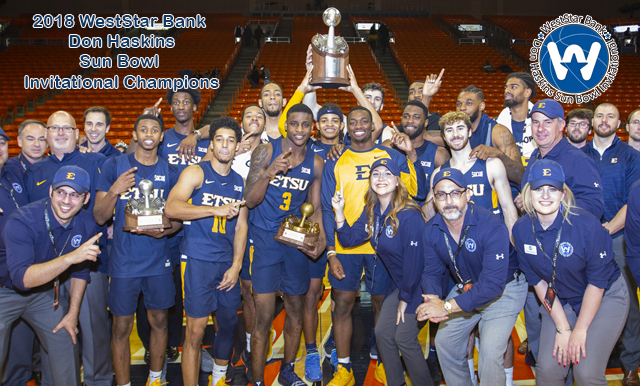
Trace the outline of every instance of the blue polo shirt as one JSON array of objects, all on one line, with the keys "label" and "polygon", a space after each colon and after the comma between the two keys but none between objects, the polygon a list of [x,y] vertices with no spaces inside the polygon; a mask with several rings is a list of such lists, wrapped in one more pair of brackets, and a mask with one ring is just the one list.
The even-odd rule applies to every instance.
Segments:
[{"label": "blue polo shirt", "polygon": [[[469,229],[464,245],[456,257],[456,261],[462,280],[472,279],[473,285],[471,289],[455,297],[457,303],[463,311],[468,312],[483,306],[502,294],[506,284],[513,276],[518,268],[517,260],[509,258],[509,232],[500,218],[490,211],[468,202],[468,206],[464,219],[462,230],[469,224]],[[422,288],[425,294],[438,294],[446,292],[446,288],[441,288],[442,277],[448,269],[455,281],[460,284],[455,269],[448,252],[444,237],[448,238],[453,254],[458,250],[458,244],[452,237],[442,216],[438,213],[427,224],[424,230],[422,239],[425,250],[424,268],[422,274]]]},{"label": "blue polo shirt", "polygon": [[640,181],[636,181],[631,187],[629,193],[627,205],[627,211],[624,232],[627,249],[627,262],[636,282],[640,282]]},{"label": "blue polo shirt", "polygon": [[[382,215],[379,202],[374,209],[374,227],[373,236],[369,240],[366,228],[368,221],[366,207],[356,222],[351,227],[346,220],[342,227],[336,231],[340,244],[345,247],[353,247],[363,244],[368,240],[375,249],[375,238],[379,233],[377,254],[389,273],[392,281],[387,290],[387,296],[398,288],[399,292],[398,298],[408,304],[405,313],[415,313],[416,309],[422,302],[421,277],[424,264],[424,248],[421,238],[425,222],[420,211],[416,209],[407,209],[397,213],[398,227],[394,234],[390,219],[386,218],[391,210],[391,204]],[[381,266],[376,269],[383,269]]]},{"label": "blue polo shirt", "polygon": [[[85,170],[89,174],[91,189],[90,188],[91,197],[88,204],[83,207],[92,215],[95,201],[96,186],[100,175],[100,169],[106,160],[104,155],[97,153],[81,153],[76,145],[73,152],[64,154],[62,160],[53,155],[47,156],[41,161],[34,164],[28,168],[25,177],[25,184],[29,201],[32,202],[49,197],[49,188],[55,174],[61,167],[69,165],[77,166]],[[106,273],[108,264],[108,256],[106,248],[106,226],[102,226],[98,228],[104,235],[98,242],[101,248],[101,252],[96,263],[92,263],[92,270],[96,270],[100,272]]]},{"label": "blue polo shirt", "polygon": [[597,166],[594,161],[581,150],[570,144],[564,136],[544,157],[540,157],[540,153],[538,147],[533,151],[525,171],[521,185],[523,186],[527,183],[529,171],[532,164],[538,159],[542,158],[554,161],[561,165],[565,174],[565,179],[575,198],[577,206],[581,207],[599,219],[602,218],[604,211],[604,204],[602,180]]},{"label": "blue polo shirt", "polygon": [[32,164],[29,160],[20,153],[18,156],[8,159],[3,168],[7,170],[12,172],[17,175],[26,183],[25,175],[26,171]]},{"label": "blue polo shirt", "polygon": [[525,215],[516,222],[512,231],[518,253],[519,266],[525,274],[530,285],[537,285],[542,279],[548,283],[552,280],[553,269],[552,260],[558,232],[562,228],[557,259],[555,284],[559,298],[563,306],[568,303],[578,315],[581,308],[583,297],[588,284],[607,290],[620,277],[620,271],[614,259],[613,244],[611,237],[598,219],[585,210],[578,208],[575,215],[569,215],[569,222],[562,220],[562,215],[558,215],[554,221],[547,229],[543,229],[536,215],[533,215],[535,232],[549,258],[545,256],[535,240],[532,228],[531,215]]},{"label": "blue polo shirt", "polygon": [[109,140],[105,139],[106,144],[103,147],[99,152],[101,154],[108,158],[116,157],[124,154],[120,151],[109,142]]},{"label": "blue polo shirt", "polygon": [[[604,211],[603,222],[607,222],[613,219],[620,209],[627,204],[628,197],[631,187],[636,181],[640,180],[640,153],[614,135],[613,143],[604,151],[602,156],[595,148],[593,140],[586,145],[582,149],[590,158],[594,160],[599,169],[602,180],[604,195]],[[623,229],[612,235],[613,239],[623,234]]]},{"label": "blue polo shirt", "polygon": [[[27,291],[32,288],[25,287],[23,280],[25,272],[30,266],[47,262],[57,258],[49,236],[44,216],[45,204],[56,246],[63,255],[71,252],[97,233],[97,226],[91,213],[83,209],[64,227],[59,224],[52,211],[48,199],[42,199],[22,207],[14,212],[6,221],[0,240],[0,284],[9,288],[14,288],[21,291]],[[88,264],[83,263],[72,266],[60,276],[61,283],[70,277],[90,281]],[[51,284],[47,284],[41,289],[45,290],[51,288]]]},{"label": "blue polo shirt", "polygon": [[13,169],[7,169],[5,166],[0,173],[0,207],[3,211],[0,215],[0,230],[1,230],[6,220],[17,208],[28,204],[27,191],[24,189],[22,177]]}]

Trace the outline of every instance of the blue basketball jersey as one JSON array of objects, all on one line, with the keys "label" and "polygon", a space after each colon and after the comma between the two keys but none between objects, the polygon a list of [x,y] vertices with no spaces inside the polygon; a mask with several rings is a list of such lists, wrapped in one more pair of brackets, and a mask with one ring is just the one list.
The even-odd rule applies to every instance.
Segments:
[{"label": "blue basketball jersey", "polygon": [[177,133],[174,128],[173,128],[165,131],[163,140],[158,149],[158,156],[168,161],[168,163],[177,167],[179,172],[182,172],[187,166],[196,164],[200,162],[202,158],[206,155],[208,147],[210,143],[210,139],[202,139],[197,142],[195,156],[193,160],[189,160],[185,158],[180,158],[179,153],[176,149],[179,145],[187,136]]},{"label": "blue basketball jersey", "polygon": [[[283,219],[292,214],[297,217],[302,217],[299,210],[302,204],[307,201],[307,194],[314,177],[314,163],[315,153],[307,148],[306,156],[303,162],[295,168],[289,170],[286,174],[279,174],[272,178],[267,188],[263,202],[250,211],[249,217],[252,225],[264,230],[276,233]],[[272,155],[269,165],[282,153],[282,139],[271,140]],[[322,208],[314,208],[316,211]]]},{"label": "blue basketball jersey", "polygon": [[[184,238],[180,247],[180,253],[201,260],[216,262],[231,262],[233,258],[233,245],[237,216],[230,220],[225,217],[214,216],[183,222]],[[208,160],[197,164],[203,170],[204,176],[202,186],[191,194],[191,204],[198,206],[207,206],[218,207],[233,202],[242,200],[244,188],[243,179],[239,174],[232,170],[227,176],[222,176],[215,171]]]},{"label": "blue basketball jersey", "polygon": [[177,181],[179,174],[174,166],[169,165],[164,159],[158,157],[158,162],[154,165],[144,167],[135,158],[135,152],[127,155],[110,159],[106,161],[96,190],[107,192],[119,176],[134,166],[138,167],[135,177],[135,185],[117,199],[114,210],[113,247],[113,253],[110,258],[108,270],[109,276],[121,278],[154,276],[174,272],[170,261],[169,250],[166,236],[160,239],[144,235],[137,235],[123,230],[125,223],[125,206],[130,198],[140,198],[138,184],[144,179],[150,180],[154,186],[154,196],[159,196],[166,200],[171,189]]},{"label": "blue basketball jersey", "polygon": [[[492,188],[487,175],[486,160],[477,159],[469,170],[464,173],[467,183],[467,188],[472,194],[470,201],[481,207],[486,209],[501,217],[502,216],[497,194]],[[448,161],[440,168],[450,168],[450,161]]]}]

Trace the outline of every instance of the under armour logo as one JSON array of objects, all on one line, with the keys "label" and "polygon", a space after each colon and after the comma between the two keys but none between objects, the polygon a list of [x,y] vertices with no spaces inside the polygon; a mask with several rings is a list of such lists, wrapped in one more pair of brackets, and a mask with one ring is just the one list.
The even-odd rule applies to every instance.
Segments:
[{"label": "under armour logo", "polygon": [[418,246],[418,242],[417,241],[413,242],[415,241],[410,241],[410,245],[413,246]]},{"label": "under armour logo", "polygon": [[606,256],[606,252],[606,251],[599,254],[601,259],[602,259]]},{"label": "under armour logo", "polygon": [[504,259],[504,253],[502,254],[496,254],[496,260]]},{"label": "under armour logo", "polygon": [[594,185],[596,188],[600,186],[599,185],[597,182],[594,182]]}]

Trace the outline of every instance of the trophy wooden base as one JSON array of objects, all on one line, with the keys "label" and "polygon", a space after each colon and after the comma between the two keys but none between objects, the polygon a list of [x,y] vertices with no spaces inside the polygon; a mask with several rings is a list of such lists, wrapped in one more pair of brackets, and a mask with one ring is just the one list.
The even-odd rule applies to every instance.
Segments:
[{"label": "trophy wooden base", "polygon": [[313,78],[310,83],[310,85],[315,86],[320,86],[324,89],[337,89],[337,88],[349,86],[349,80],[345,78]]},{"label": "trophy wooden base", "polygon": [[125,211],[125,226],[123,227],[123,231],[139,230],[160,229],[166,229],[171,227],[170,219],[163,214],[147,215],[135,215]]},{"label": "trophy wooden base", "polygon": [[278,233],[273,238],[277,241],[295,248],[300,247],[304,247],[308,243],[312,243],[317,241],[319,235],[317,233],[313,233],[301,231],[292,230],[287,228],[281,224],[279,228]]}]

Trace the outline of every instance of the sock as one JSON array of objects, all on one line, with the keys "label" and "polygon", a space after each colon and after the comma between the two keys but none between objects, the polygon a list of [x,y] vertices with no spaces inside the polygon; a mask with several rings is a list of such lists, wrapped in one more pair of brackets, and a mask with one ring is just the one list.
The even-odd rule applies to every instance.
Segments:
[{"label": "sock", "polygon": [[512,367],[510,368],[506,368],[504,369],[506,377],[506,384],[507,386],[511,386],[513,383],[513,376],[514,368]]},{"label": "sock", "polygon": [[220,379],[222,379],[226,374],[226,370],[227,372],[228,365],[217,365],[214,361],[214,364],[212,374],[212,385],[216,385]]},{"label": "sock", "polygon": [[341,365],[349,372],[351,371],[351,366],[350,357],[345,357],[347,358],[338,358],[338,364]]},{"label": "sock", "polygon": [[250,333],[246,333],[246,351],[249,352],[250,352],[250,347],[251,335]]},{"label": "sock", "polygon": [[281,363],[281,367],[280,371],[282,372],[287,366],[291,366],[292,370],[296,362],[285,363],[284,360]]},{"label": "sock", "polygon": [[477,336],[475,339],[475,346],[478,350],[479,352],[480,350],[480,340]]},{"label": "sock", "polygon": [[310,354],[319,352],[318,351],[315,341],[314,343],[310,344],[306,344],[305,342],[306,350],[307,355]]},{"label": "sock", "polygon": [[124,385],[117,385],[120,386],[131,386],[131,382],[128,383]]},{"label": "sock", "polygon": [[429,348],[428,358],[427,359],[437,358],[437,355],[436,348],[434,345],[430,345]]},{"label": "sock", "polygon": [[155,380],[160,378],[162,373],[162,371],[156,371],[158,372],[152,371],[150,369],[149,376],[149,384],[153,383]]}]

